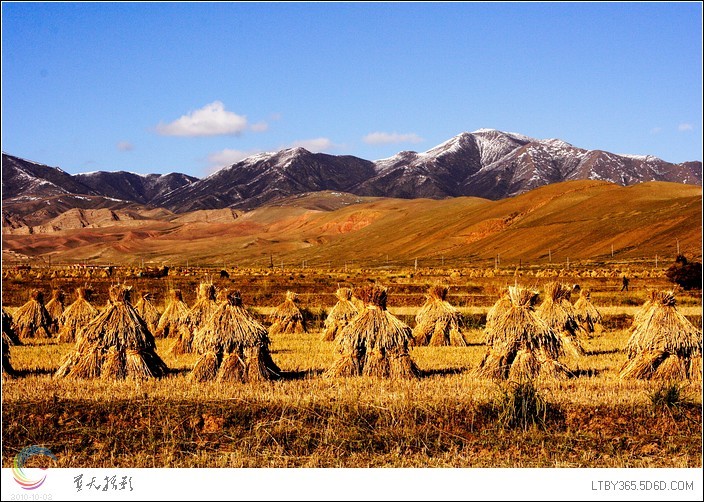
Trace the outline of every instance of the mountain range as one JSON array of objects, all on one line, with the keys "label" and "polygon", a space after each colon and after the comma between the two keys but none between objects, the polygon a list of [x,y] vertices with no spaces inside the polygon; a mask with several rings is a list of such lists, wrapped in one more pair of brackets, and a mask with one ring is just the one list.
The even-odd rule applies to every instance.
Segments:
[{"label": "mountain range", "polygon": [[627,186],[650,181],[662,181],[698,185],[702,184],[702,161],[673,164],[652,156],[625,155],[579,148],[558,139],[539,140],[519,134],[482,128],[471,133],[464,132],[425,152],[402,151],[390,158],[372,161],[352,156],[315,153],[299,148],[256,154],[224,168],[203,179],[177,173],[145,175],[122,171],[112,172],[103,171],[70,175],[63,170],[2,153],[2,172],[3,228],[42,224],[71,209],[99,209],[160,208],[175,213],[229,208],[245,211],[310,192],[331,191],[369,197],[416,198],[443,199],[466,196],[497,200],[515,196],[549,184],[578,180],[599,180]]}]

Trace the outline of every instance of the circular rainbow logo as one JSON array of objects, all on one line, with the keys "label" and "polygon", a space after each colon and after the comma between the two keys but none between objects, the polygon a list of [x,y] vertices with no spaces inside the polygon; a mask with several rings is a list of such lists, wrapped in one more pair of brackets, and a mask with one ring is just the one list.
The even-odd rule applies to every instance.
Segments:
[{"label": "circular rainbow logo", "polygon": [[[15,456],[12,469],[13,476],[15,480],[23,489],[28,490],[36,489],[43,484],[46,478],[46,473],[38,480],[33,480],[26,475],[23,469],[26,462],[31,456],[42,455],[47,456],[56,461],[57,459],[54,455],[48,448],[32,445],[33,446],[26,447]],[[39,468],[42,470],[46,470],[48,468]]]}]

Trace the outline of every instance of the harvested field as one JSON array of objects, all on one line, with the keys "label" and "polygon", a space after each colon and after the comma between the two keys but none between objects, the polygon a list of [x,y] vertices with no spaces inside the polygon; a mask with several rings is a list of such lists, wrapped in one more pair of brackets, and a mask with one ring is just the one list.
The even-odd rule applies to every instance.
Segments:
[{"label": "harvested field", "polygon": [[[9,467],[15,454],[29,443],[45,445],[57,455],[59,467],[643,467],[701,467],[701,382],[677,382],[678,400],[664,405],[656,398],[664,382],[619,379],[619,370],[628,358],[625,348],[630,336],[630,324],[650,288],[660,287],[659,278],[623,295],[590,281],[591,301],[603,316],[603,332],[583,338],[584,355],[577,360],[561,359],[574,375],[570,379],[536,382],[535,391],[545,405],[542,413],[527,422],[506,422],[507,397],[516,395],[510,383],[477,378],[474,373],[486,352],[485,315],[510,277],[479,278],[463,276],[452,285],[449,300],[461,313],[466,346],[409,346],[408,353],[419,372],[419,379],[391,379],[368,376],[322,378],[338,357],[335,341],[323,341],[324,319],[337,301],[338,283],[363,286],[368,273],[307,271],[284,276],[241,270],[222,281],[214,280],[216,288],[238,288],[249,312],[264,326],[288,289],[300,292],[300,304],[308,313],[308,332],[270,335],[269,356],[280,370],[280,378],[272,381],[194,381],[188,376],[200,356],[196,353],[172,354],[173,339],[156,339],[156,351],[169,369],[164,378],[151,380],[59,379],[51,377],[74,345],[43,337],[10,348],[11,362],[18,376],[3,380],[3,467]],[[412,328],[433,276],[396,277],[381,273],[375,280],[388,285],[388,311]],[[199,283],[207,277],[173,275],[166,284],[162,279],[148,279],[133,289],[154,291],[156,305],[163,309],[169,289],[182,289],[185,303],[194,303]],[[701,330],[701,299],[697,292],[678,293],[677,308]],[[19,282],[6,281],[3,297],[20,299],[4,306],[10,314],[20,306],[28,293]],[[108,281],[96,280],[90,286],[99,293],[95,305],[104,305],[99,295]],[[71,279],[62,288],[71,292]],[[573,284],[573,277],[559,280]]]}]

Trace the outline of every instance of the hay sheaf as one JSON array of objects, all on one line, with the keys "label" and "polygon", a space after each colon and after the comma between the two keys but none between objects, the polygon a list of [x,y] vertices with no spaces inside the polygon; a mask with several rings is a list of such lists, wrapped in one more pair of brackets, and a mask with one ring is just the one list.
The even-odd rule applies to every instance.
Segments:
[{"label": "hay sheaf", "polygon": [[[484,333],[485,331],[487,345],[492,346],[502,342],[503,341],[504,335],[502,331],[496,328],[496,322],[501,317],[513,306],[507,289],[493,305],[489,308],[487,312]],[[533,300],[537,299],[537,295]]]},{"label": "hay sheaf", "polygon": [[193,341],[193,347],[201,356],[195,365],[190,375],[191,381],[204,381],[211,380],[248,382],[255,381],[270,380],[280,376],[281,371],[271,358],[269,350],[269,338],[267,329],[244,308],[239,291],[224,291],[220,295],[221,300],[204,325],[196,331]]},{"label": "hay sheaf", "polygon": [[217,307],[215,286],[211,283],[201,283],[198,288],[197,299],[191,308],[187,317],[187,322],[178,328],[177,339],[171,348],[172,354],[177,355],[185,354],[193,352],[193,338],[196,331],[205,325],[209,318]]},{"label": "hay sheaf", "polygon": [[535,306],[538,296],[537,292],[517,286],[509,286],[508,293],[500,298],[496,303],[491,322],[487,324],[486,330],[488,349],[478,368],[474,370],[475,375],[481,378],[522,381],[538,378],[566,378],[569,374],[569,370],[556,360],[564,353],[560,337],[535,311]]},{"label": "hay sheaf", "polygon": [[62,314],[59,322],[60,326],[58,337],[59,342],[64,343],[71,343],[76,341],[77,335],[83,327],[99,314],[98,309],[93,306],[90,302],[92,292],[89,288],[80,287],[76,289],[76,300],[65,309]]},{"label": "hay sheaf", "polygon": [[52,321],[51,328],[51,333],[56,334],[60,331],[60,319],[65,307],[64,305],[65,295],[64,291],[60,289],[54,289],[52,292],[52,297],[45,307],[50,316]]},{"label": "hay sheaf", "polygon": [[677,310],[675,297],[672,291],[661,292],[653,291],[650,298],[635,317],[631,334],[625,348],[628,358],[620,370],[620,378],[679,380],[690,379],[701,380],[702,333],[683,315]]},{"label": "hay sheaf", "polygon": [[467,346],[467,342],[461,330],[462,318],[461,313],[446,300],[449,286],[437,285],[430,288],[426,296],[426,301],[417,314],[415,319],[416,323],[413,329],[413,344],[420,346]]},{"label": "hay sheaf", "polygon": [[304,316],[297,304],[298,300],[298,296],[293,291],[287,291],[284,302],[278,305],[270,315],[269,317],[271,324],[269,328],[269,335],[284,334],[297,334],[307,332]]},{"label": "hay sheaf", "polygon": [[582,289],[580,292],[580,296],[574,305],[574,313],[575,311],[577,321],[587,333],[598,333],[602,331],[602,316],[598,309],[591,303],[591,295],[589,290]]},{"label": "hay sheaf", "polygon": [[155,297],[151,292],[143,292],[135,306],[136,309],[139,314],[146,323],[153,335],[156,331],[162,314],[158,309],[154,303]]},{"label": "hay sheaf", "polygon": [[367,376],[387,378],[414,378],[420,376],[420,371],[410,357],[407,347],[412,339],[412,329],[386,310],[387,289],[377,285],[370,285],[358,290],[357,297],[364,301],[364,307],[360,313],[348,323],[338,336],[337,343],[339,357],[324,375],[328,377]]},{"label": "hay sheaf", "polygon": [[21,341],[14,330],[13,325],[13,319],[11,314],[2,307],[2,334],[3,338],[9,346],[18,345],[22,345]]},{"label": "hay sheaf", "polygon": [[160,338],[174,337],[178,332],[179,327],[188,324],[189,306],[184,302],[181,290],[177,289],[170,291],[168,304],[165,309],[160,318],[153,336]]},{"label": "hay sheaf", "polygon": [[352,319],[358,315],[359,310],[352,301],[352,290],[349,288],[339,288],[335,294],[338,299],[337,303],[332,308],[326,318],[324,324],[324,329],[322,339],[324,341],[333,341],[336,337]]},{"label": "hay sheaf", "polygon": [[2,308],[2,358],[1,356],[2,364],[2,374],[4,379],[7,376],[11,377],[16,375],[16,373],[10,362],[10,346],[15,344],[16,335],[12,329],[12,316]]},{"label": "hay sheaf", "polygon": [[120,285],[110,287],[110,305],[83,328],[73,351],[69,353],[54,376],[61,377],[120,379],[132,378],[137,379],[159,378],[167,374],[168,368],[157,354],[153,335],[130,301],[130,288]]},{"label": "hay sheaf", "polygon": [[31,291],[29,300],[15,311],[13,317],[13,329],[21,340],[39,338],[52,338],[52,320],[44,305],[44,296],[42,292],[36,289]]},{"label": "hay sheaf", "polygon": [[543,301],[536,311],[537,315],[544,320],[553,331],[558,334],[561,340],[563,348],[573,356],[578,357],[583,356],[585,352],[581,343],[580,338],[583,331],[577,320],[575,311],[570,301],[571,287],[555,282],[550,282],[545,285],[545,296]]}]

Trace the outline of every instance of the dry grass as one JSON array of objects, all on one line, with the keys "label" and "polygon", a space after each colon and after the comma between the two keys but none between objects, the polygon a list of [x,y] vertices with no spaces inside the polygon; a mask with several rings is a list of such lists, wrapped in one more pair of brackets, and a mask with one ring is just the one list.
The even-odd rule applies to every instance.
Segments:
[{"label": "dry grass", "polygon": [[586,361],[581,378],[539,384],[538,390],[556,413],[546,415],[548,429],[507,430],[499,425],[500,386],[472,377],[469,371],[478,365],[485,350],[479,332],[468,332],[468,347],[413,347],[410,354],[425,376],[417,380],[391,380],[368,377],[323,379],[318,377],[336,358],[333,344],[320,341],[320,332],[272,337],[271,354],[285,376],[281,381],[243,384],[217,381],[194,384],[186,378],[197,357],[192,353],[175,358],[168,352],[169,340],[157,340],[157,349],[173,373],[163,380],[142,382],[91,380],[76,382],[49,378],[70,345],[45,344],[13,348],[13,362],[23,375],[3,383],[4,466],[9,466],[13,455],[30,440],[47,446],[58,455],[60,466],[282,467],[287,466],[322,467],[435,466],[460,467],[701,467],[700,445],[701,393],[697,386],[684,383],[681,389],[691,402],[677,418],[653,411],[650,395],[654,387],[648,382],[618,380],[618,368],[627,357],[620,351],[629,336],[625,330],[585,341]]}]

